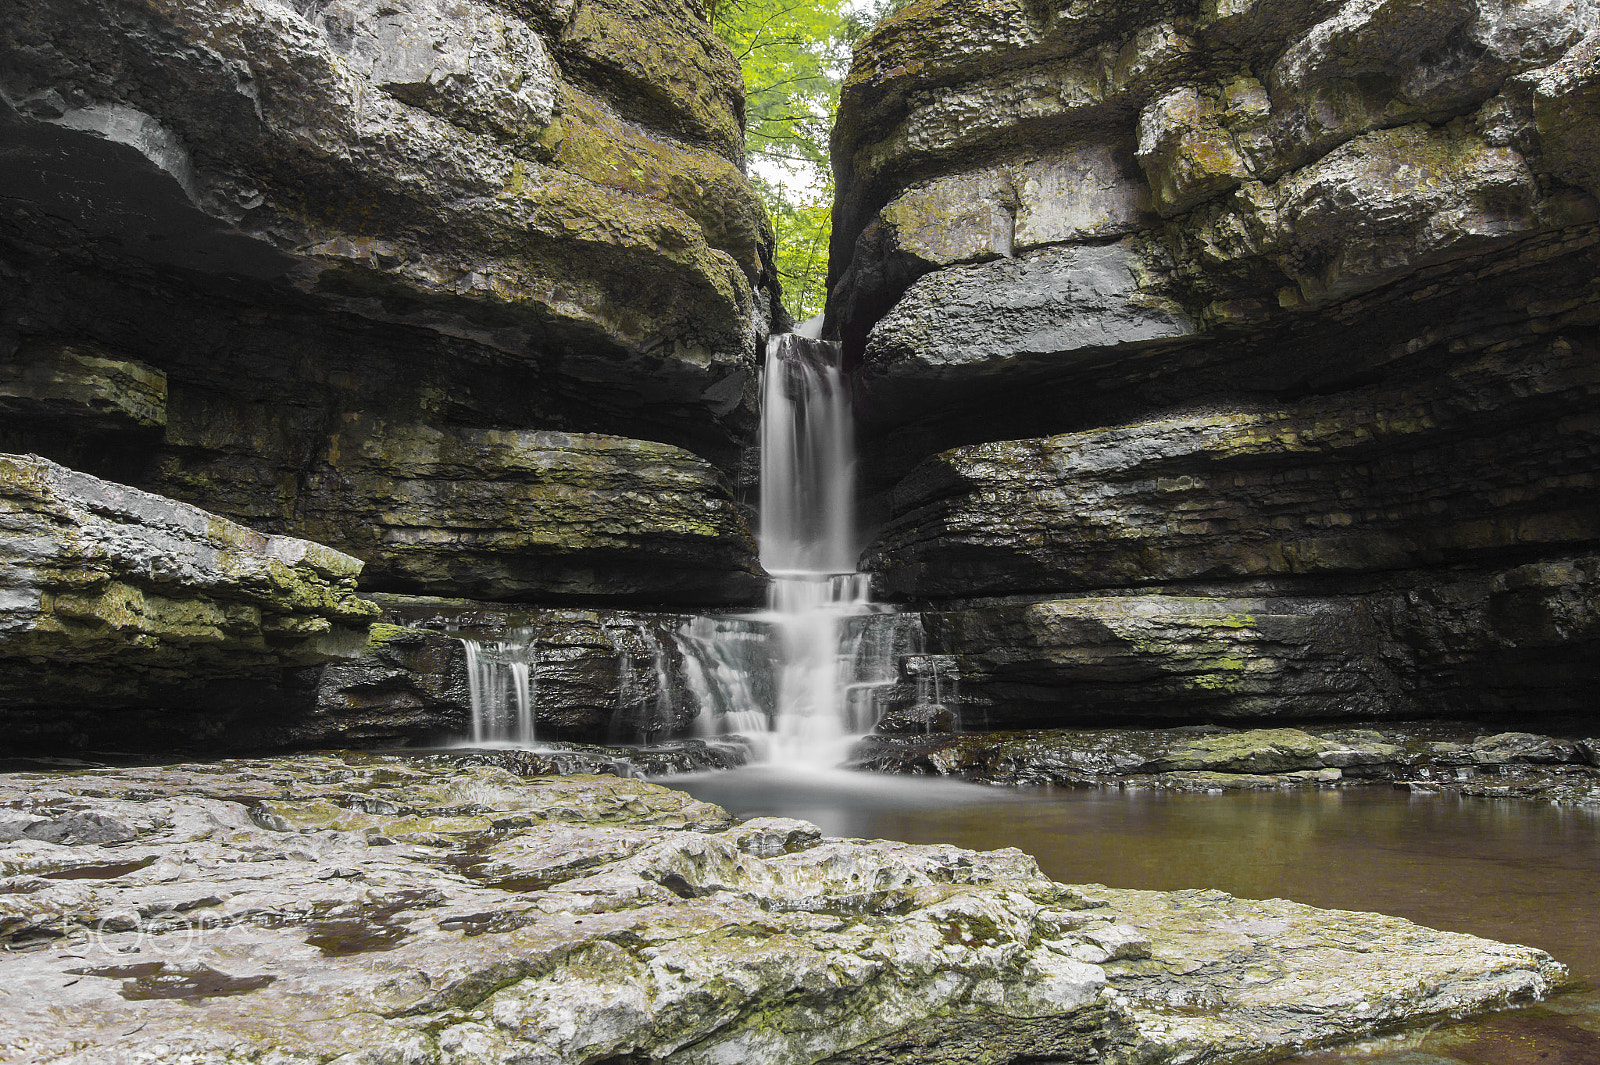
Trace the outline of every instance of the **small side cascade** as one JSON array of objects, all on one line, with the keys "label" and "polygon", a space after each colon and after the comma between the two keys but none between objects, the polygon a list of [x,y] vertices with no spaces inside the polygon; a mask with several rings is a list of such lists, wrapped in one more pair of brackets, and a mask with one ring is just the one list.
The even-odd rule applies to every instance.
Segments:
[{"label": "small side cascade", "polygon": [[[635,628],[621,629],[601,628],[617,654],[617,698],[608,731],[607,741],[614,744],[651,743],[672,732],[677,718],[675,671],[668,650],[647,624]],[[648,665],[636,661],[631,645],[636,642],[649,656]]]},{"label": "small side cascade", "polygon": [[483,640],[456,634],[465,649],[472,720],[472,743],[476,746],[514,745],[520,747],[532,747],[535,742],[536,680],[537,652],[531,629],[516,629],[497,640]]}]

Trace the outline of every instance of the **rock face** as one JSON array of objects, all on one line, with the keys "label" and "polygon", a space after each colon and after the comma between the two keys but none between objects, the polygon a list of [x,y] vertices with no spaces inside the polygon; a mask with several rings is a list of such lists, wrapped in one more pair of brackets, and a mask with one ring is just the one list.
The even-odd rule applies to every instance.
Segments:
[{"label": "rock face", "polygon": [[[668,613],[576,608],[516,609],[482,603],[382,595],[386,616],[407,627],[395,630],[396,636],[437,647],[442,640],[459,647],[460,639],[440,632],[459,633],[484,645],[507,647],[504,657],[527,665],[538,738],[592,743],[649,742],[692,731],[703,708],[686,680],[685,643],[680,637],[692,617]],[[444,679],[466,676],[459,652],[450,655],[446,673],[430,672],[426,666],[411,671],[416,680],[405,685],[437,688]],[[457,738],[469,735],[466,716],[458,713],[439,723]],[[316,680],[320,691],[329,692],[331,666]]]},{"label": "rock face", "polygon": [[1600,536],[1594,467],[1600,445],[1600,236],[1594,162],[1597,17],[1593,5],[1358,2],[1103,6],[940,0],[909,7],[862,43],[844,91],[834,149],[840,180],[829,319],[864,375],[868,480],[879,524],[864,558],[883,594],[930,609],[930,653],[956,656],[962,693],[1009,727],[1157,716],[1182,721],[1585,711],[1599,674],[1589,573]]},{"label": "rock face", "polygon": [[81,474],[36,457],[0,456],[0,659],[4,666],[0,697],[13,743],[21,739],[13,709],[89,703],[104,708],[152,703],[178,690],[224,679],[234,683],[276,678],[286,666],[306,665],[349,654],[365,642],[367,628],[380,610],[353,594],[360,562],[314,543],[259,533],[195,508]]},{"label": "rock face", "polygon": [[1600,651],[1600,601],[1596,595],[1596,559],[1587,556],[1485,574],[1398,574],[1390,585],[1339,594],[1297,594],[1287,589],[1271,595],[1177,594],[1090,595],[970,606],[924,614],[928,643],[944,650],[964,705],[960,712],[968,726],[1019,727],[1045,719],[1063,723],[1201,718],[1211,720],[1460,717],[1516,717],[1536,701],[1539,714],[1556,717],[1591,713],[1595,654]]},{"label": "rock face", "polygon": [[1353,1038],[1379,1028],[1508,1005],[1547,994],[1565,974],[1545,953],[1422,928],[1394,918],[1234,899],[1219,892],[1136,892],[1055,885],[1022,853],[825,838],[810,823],[769,817],[734,824],[722,810],[652,784],[611,778],[523,779],[507,769],[448,760],[349,756],[0,778],[0,926],[6,983],[0,1058],[42,1062],[251,1061],[312,1062],[402,1052],[409,1061],[584,1063],[640,1059],[679,1063],[1073,1062],[1144,1063],[1251,1060]]},{"label": "rock face", "polygon": [[[727,480],[712,465],[680,447],[595,434],[497,430],[449,432],[421,426],[387,427],[381,418],[358,415],[346,419],[332,438],[343,467],[303,508],[296,523],[317,540],[343,543],[369,563],[364,585],[427,594],[530,601],[613,599],[717,604],[758,599],[762,583],[753,540]],[[363,516],[355,527],[347,527],[352,515]]]},{"label": "rock face", "polygon": [[3,444],[198,505],[266,531],[314,538],[368,561],[367,587],[482,595],[747,601],[755,594],[749,538],[726,481],[753,420],[755,354],[773,313],[768,221],[742,174],[743,95],[737,64],[690,1],[558,0],[547,3],[156,3],[137,0],[6,3],[0,22],[0,180],[8,206],[0,223],[0,409],[7,413]]},{"label": "rock face", "polygon": [[1386,782],[1416,793],[1445,793],[1492,798],[1525,798],[1558,805],[1600,807],[1600,740],[1563,738],[1527,733],[1497,733],[1456,723],[1381,724],[1378,728],[1321,727],[1230,730],[1211,725],[1161,729],[1065,729],[870,738],[855,751],[856,767],[907,774],[949,776],[982,783],[1102,787],[1111,786],[1193,792],[1328,787]]}]

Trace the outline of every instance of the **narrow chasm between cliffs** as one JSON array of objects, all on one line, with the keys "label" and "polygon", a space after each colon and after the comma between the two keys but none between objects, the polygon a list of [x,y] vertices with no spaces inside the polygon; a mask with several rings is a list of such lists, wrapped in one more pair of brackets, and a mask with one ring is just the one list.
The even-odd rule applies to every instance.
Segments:
[{"label": "narrow chasm between cliffs", "polygon": [[407,1065],[1229,1065],[1591,1065],[1600,1060],[1600,717],[1600,13],[1591,0],[1247,0],[1235,4],[1025,0],[37,0],[0,11],[0,1055],[0,1064]]}]

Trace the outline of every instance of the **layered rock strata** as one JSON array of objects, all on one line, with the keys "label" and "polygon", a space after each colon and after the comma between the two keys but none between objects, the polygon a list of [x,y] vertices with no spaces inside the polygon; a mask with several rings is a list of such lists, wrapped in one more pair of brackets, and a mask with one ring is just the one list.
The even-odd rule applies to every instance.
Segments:
[{"label": "layered rock strata", "polygon": [[[687,682],[682,636],[692,616],[668,613],[574,608],[519,609],[478,602],[380,595],[387,617],[406,627],[393,630],[410,638],[424,637],[431,646],[442,640],[459,645],[462,638],[511,647],[513,656],[527,664],[538,737],[581,742],[648,742],[693,732],[703,707]],[[328,670],[324,670],[318,686],[328,692]],[[438,683],[419,677],[420,684]]]},{"label": "layered rock strata", "polygon": [[[270,532],[308,536],[369,561],[369,586],[490,596],[748,600],[754,593],[748,535],[717,469],[733,471],[754,415],[755,352],[773,314],[768,221],[742,174],[743,93],[737,64],[688,0],[646,4],[597,0],[551,3],[156,4],[133,0],[8,3],[0,20],[0,255],[0,361],[20,369],[0,377],[6,444],[189,502]],[[494,499],[475,498],[472,480],[498,481]],[[82,410],[82,431],[68,431],[58,411]]]},{"label": "layered rock strata", "polygon": [[1244,1061],[1348,1039],[1382,1027],[1513,1004],[1548,993],[1565,974],[1546,954],[1370,915],[1318,910],[1285,901],[1245,902],[1218,892],[1143,893],[1054,884],[1021,852],[824,839],[812,824],[773,817],[735,823],[720,809],[648,783],[603,778],[525,779],[502,768],[354,755],[0,778],[0,935],[8,946],[0,1057],[46,1062],[184,1060],[309,1062],[398,1050],[414,1061],[593,1062],[641,1058],[670,1062],[930,1062],[955,1060],[1117,1062]]},{"label": "layered rock strata", "polygon": [[963,720],[971,727],[1109,721],[1476,717],[1589,714],[1600,646],[1600,605],[1594,556],[1577,556],[1503,569],[1410,570],[1343,581],[1258,581],[1250,594],[1205,587],[954,604],[922,615],[928,646],[940,656],[947,685],[961,692]]},{"label": "layered rock strata", "polygon": [[872,510],[881,522],[865,557],[884,594],[931,609],[929,652],[956,658],[963,690],[1008,727],[1150,716],[1192,720],[1549,712],[1587,709],[1598,673],[1588,572],[1600,537],[1593,470],[1600,431],[1600,238],[1592,157],[1598,18],[1592,5],[1322,3],[1100,8],[947,0],[908,8],[862,44],[845,89],[834,151],[841,185],[829,319],[864,374]]},{"label": "layered rock strata", "polygon": [[1600,807],[1600,738],[1573,739],[1526,733],[1492,733],[1481,727],[1426,722],[1405,724],[1369,723],[1372,728],[1328,727],[1229,730],[1212,725],[1161,729],[1064,729],[869,738],[855,752],[856,767],[912,775],[948,776],[981,783],[1153,789],[1187,792],[1315,788],[1386,783],[1416,793],[1441,793],[1498,799],[1515,798],[1567,806]]},{"label": "layered rock strata", "polygon": [[719,604],[757,599],[764,581],[756,561],[756,546],[727,479],[712,464],[677,446],[595,434],[502,430],[444,431],[422,426],[390,426],[380,417],[362,414],[348,416],[329,438],[343,463],[339,475],[317,483],[316,501],[302,504],[296,524],[316,540],[342,543],[368,563],[363,586],[426,594],[527,601],[620,600]]},{"label": "layered rock strata", "polygon": [[21,715],[29,708],[87,704],[100,711],[153,703],[206,682],[250,683],[276,679],[287,667],[304,666],[351,654],[364,645],[378,608],[354,595],[361,562],[315,543],[259,533],[202,510],[72,471],[38,457],[0,456],[0,661],[5,662],[0,697],[12,741],[21,740]]}]

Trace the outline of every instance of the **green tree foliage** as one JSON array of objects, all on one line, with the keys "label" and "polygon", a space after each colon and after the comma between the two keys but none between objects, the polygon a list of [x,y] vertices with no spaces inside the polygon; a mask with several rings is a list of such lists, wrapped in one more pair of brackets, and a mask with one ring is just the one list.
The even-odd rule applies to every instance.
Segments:
[{"label": "green tree foliage", "polygon": [[851,47],[881,19],[910,0],[706,0],[709,20],[740,61],[747,92],[746,144],[751,158],[752,181],[765,202],[776,231],[775,261],[787,309],[801,320],[821,312],[826,297],[825,284],[834,187],[828,155],[829,136],[837,108],[840,85],[848,67]]}]

